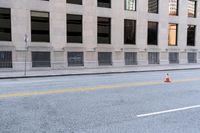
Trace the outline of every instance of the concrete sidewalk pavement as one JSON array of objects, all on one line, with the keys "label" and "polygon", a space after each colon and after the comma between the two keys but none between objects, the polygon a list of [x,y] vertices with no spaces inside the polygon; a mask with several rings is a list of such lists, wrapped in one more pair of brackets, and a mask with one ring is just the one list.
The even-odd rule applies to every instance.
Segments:
[{"label": "concrete sidewalk pavement", "polygon": [[135,66],[117,67],[107,67],[89,68],[71,68],[60,70],[35,70],[27,71],[26,77],[24,74],[24,71],[0,71],[0,79],[16,78],[41,77],[60,76],[82,75],[103,74],[122,73],[135,72],[142,72],[161,71],[167,71],[180,70],[199,69],[200,69],[200,64],[190,64],[186,65],[162,65],[154,66],[156,65],[144,66]]}]

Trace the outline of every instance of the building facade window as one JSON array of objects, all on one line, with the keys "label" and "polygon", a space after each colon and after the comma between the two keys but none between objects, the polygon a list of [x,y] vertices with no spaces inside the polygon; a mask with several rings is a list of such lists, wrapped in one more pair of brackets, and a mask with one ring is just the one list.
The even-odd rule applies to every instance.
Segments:
[{"label": "building facade window", "polygon": [[84,66],[84,56],[83,52],[68,52],[68,66]]},{"label": "building facade window", "polygon": [[77,15],[67,14],[67,42],[70,43],[82,43],[82,15]]},{"label": "building facade window", "polygon": [[31,11],[31,41],[34,42],[50,42],[50,36],[49,32],[50,34],[49,27],[49,13],[45,12]]},{"label": "building facade window", "polygon": [[188,17],[196,17],[196,11],[197,7],[196,9],[197,4],[197,1],[195,0],[188,0]]},{"label": "building facade window", "polygon": [[73,4],[77,4],[82,5],[82,0],[66,0],[67,3]]},{"label": "building facade window", "polygon": [[148,64],[159,64],[159,52],[148,52]]},{"label": "building facade window", "polygon": [[124,44],[135,44],[136,42],[136,38],[135,40],[136,36],[136,21],[135,20],[131,20],[125,19],[124,22]]},{"label": "building facade window", "polygon": [[195,46],[195,38],[196,26],[194,25],[188,25],[187,32],[187,46]]},{"label": "building facade window", "polygon": [[107,66],[112,65],[112,52],[99,52],[98,55],[98,62],[99,66]]},{"label": "building facade window", "polygon": [[12,52],[10,51],[0,51],[0,68],[12,68]]},{"label": "building facade window", "polygon": [[98,26],[97,37],[98,35],[97,39],[98,43],[103,44],[110,44],[111,42],[111,20],[110,18],[98,17],[98,24],[97,28]]},{"label": "building facade window", "polygon": [[156,22],[148,22],[148,45],[157,45],[158,43],[158,23]]},{"label": "building facade window", "polygon": [[4,8],[0,8],[0,41],[11,41],[11,13],[10,9]]},{"label": "building facade window", "polygon": [[188,56],[188,63],[197,63],[197,53],[191,52],[189,52],[187,58]]},{"label": "building facade window", "polygon": [[169,63],[172,64],[178,64],[179,62],[179,53],[177,52],[169,52]]},{"label": "building facade window", "polygon": [[178,31],[178,25],[176,24],[169,24],[168,35],[168,45],[171,46],[177,46],[177,41],[178,35],[177,37]]},{"label": "building facade window", "polygon": [[98,7],[100,7],[111,8],[111,0],[97,0],[98,2]]},{"label": "building facade window", "polygon": [[178,10],[179,0],[169,0],[169,15],[176,16],[178,16]]},{"label": "building facade window", "polygon": [[137,65],[137,53],[135,52],[125,52],[125,65]]},{"label": "building facade window", "polygon": [[32,67],[51,67],[50,54],[50,52],[32,52]]},{"label": "building facade window", "polygon": [[136,11],[136,0],[125,0],[125,10]]},{"label": "building facade window", "polygon": [[151,13],[158,13],[159,11],[159,0],[148,0],[148,12]]}]

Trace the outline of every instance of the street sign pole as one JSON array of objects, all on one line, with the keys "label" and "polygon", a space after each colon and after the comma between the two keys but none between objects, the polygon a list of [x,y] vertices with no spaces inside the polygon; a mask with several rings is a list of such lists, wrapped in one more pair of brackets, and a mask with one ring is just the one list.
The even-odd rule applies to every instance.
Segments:
[{"label": "street sign pole", "polygon": [[28,75],[27,74],[27,58],[28,46],[27,47],[28,40],[28,36],[29,35],[25,34],[25,40],[24,38],[25,42],[25,62],[24,66],[25,64],[24,69],[24,76]]}]

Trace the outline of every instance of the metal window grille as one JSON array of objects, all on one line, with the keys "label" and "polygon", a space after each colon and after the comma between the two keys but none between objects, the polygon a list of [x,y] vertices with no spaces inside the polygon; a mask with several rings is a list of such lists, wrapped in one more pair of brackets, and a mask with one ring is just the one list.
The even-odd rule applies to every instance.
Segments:
[{"label": "metal window grille", "polygon": [[84,60],[83,62],[84,58],[83,52],[68,52],[68,66],[84,66]]},{"label": "metal window grille", "polygon": [[32,52],[32,67],[51,67],[50,56],[50,52]]},{"label": "metal window grille", "polygon": [[98,59],[99,65],[112,65],[112,53],[110,52],[99,52],[98,55]]},{"label": "metal window grille", "polygon": [[159,64],[159,53],[157,52],[149,52],[148,55],[148,63],[151,64]]},{"label": "metal window grille", "polygon": [[12,68],[12,52],[8,51],[0,51],[0,68]]},{"label": "metal window grille", "polygon": [[190,52],[192,53],[188,53],[188,63],[197,63],[197,53],[194,53]]},{"label": "metal window grille", "polygon": [[126,52],[125,55],[125,65],[136,65],[137,63],[137,53],[135,52]]},{"label": "metal window grille", "polygon": [[169,55],[169,63],[172,64],[178,64],[179,62],[179,53],[175,52],[170,52]]}]

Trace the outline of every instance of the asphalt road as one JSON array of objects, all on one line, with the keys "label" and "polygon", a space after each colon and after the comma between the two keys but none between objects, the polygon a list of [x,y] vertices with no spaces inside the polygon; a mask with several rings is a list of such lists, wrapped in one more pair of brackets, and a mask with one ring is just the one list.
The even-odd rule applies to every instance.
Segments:
[{"label": "asphalt road", "polygon": [[40,78],[18,79],[0,80],[0,133],[200,133],[200,70],[187,70],[183,71],[175,71],[169,72],[173,83],[163,83],[164,79],[167,72],[155,72],[133,73],[118,74],[98,75],[75,76]]}]

